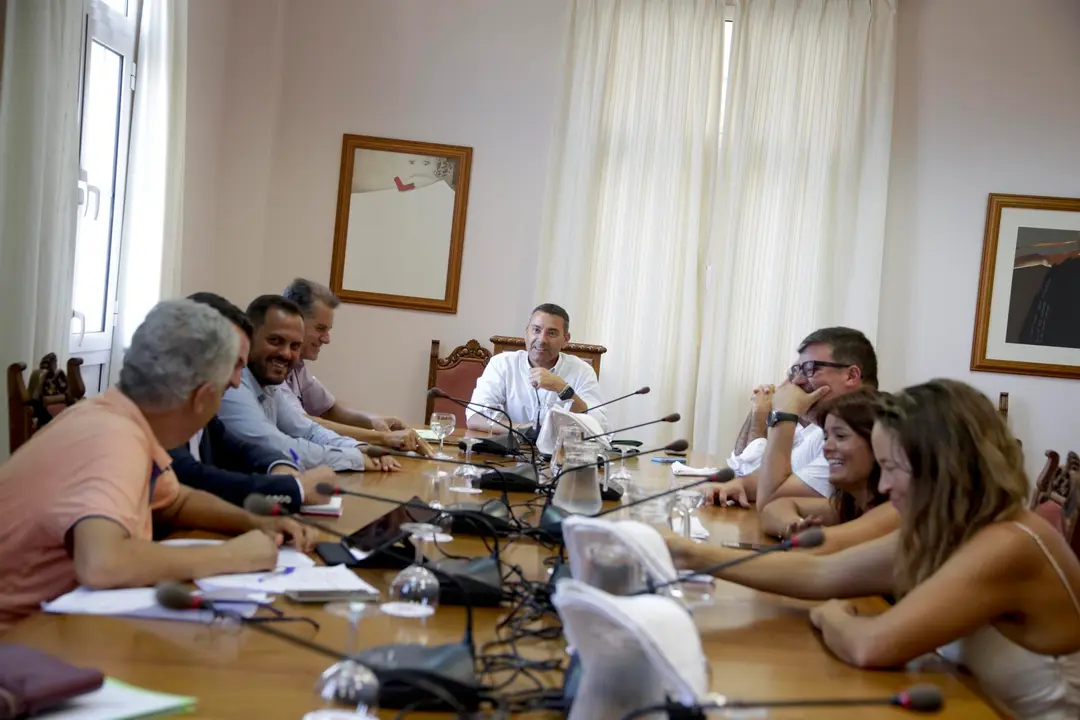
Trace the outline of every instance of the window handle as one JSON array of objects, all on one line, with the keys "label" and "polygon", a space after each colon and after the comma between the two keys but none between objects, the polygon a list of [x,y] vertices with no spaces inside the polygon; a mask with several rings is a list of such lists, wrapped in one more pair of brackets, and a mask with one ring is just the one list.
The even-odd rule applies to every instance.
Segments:
[{"label": "window handle", "polygon": [[86,319],[84,314],[76,310],[73,310],[72,315],[73,319],[79,321],[79,326],[78,339],[76,345],[77,347],[81,347],[85,334]]},{"label": "window handle", "polygon": [[[96,185],[91,185],[88,181],[88,175],[86,169],[80,169],[79,184],[80,182],[79,195],[79,204],[83,206],[83,214],[84,218],[88,214],[90,205],[90,196],[94,196],[94,210],[92,220],[97,221],[100,209],[100,190]],[[85,186],[85,196],[84,191],[82,186]]]}]

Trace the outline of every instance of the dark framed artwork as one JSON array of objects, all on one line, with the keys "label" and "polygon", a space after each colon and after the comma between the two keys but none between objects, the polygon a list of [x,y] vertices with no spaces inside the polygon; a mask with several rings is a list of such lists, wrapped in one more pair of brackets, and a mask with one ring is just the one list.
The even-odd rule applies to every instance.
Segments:
[{"label": "dark framed artwork", "polygon": [[971,370],[1080,379],[1080,198],[1068,198],[991,194],[988,203],[971,362]]}]

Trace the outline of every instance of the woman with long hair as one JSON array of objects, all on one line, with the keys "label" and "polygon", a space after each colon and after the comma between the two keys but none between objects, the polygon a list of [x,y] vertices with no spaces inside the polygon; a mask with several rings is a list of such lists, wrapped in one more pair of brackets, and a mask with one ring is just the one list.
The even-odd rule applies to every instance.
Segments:
[{"label": "woman with long hair", "polygon": [[829,464],[829,482],[836,489],[831,498],[784,497],[771,501],[761,512],[762,528],[767,534],[784,538],[814,525],[828,526],[825,543],[811,552],[818,554],[828,554],[888,534],[899,526],[899,516],[879,488],[880,468],[874,457],[871,438],[877,408],[884,396],[874,388],[865,388],[824,401],[820,408],[817,421],[824,433],[824,455]]},{"label": "woman with long hair", "polygon": [[[1025,507],[1029,491],[1020,447],[989,400],[971,386],[951,380],[937,380],[907,389],[888,400],[878,412],[871,440],[881,471],[880,486],[902,517],[899,529],[886,536],[825,557],[775,553],[721,573],[719,577],[765,591],[808,599],[848,598],[896,593],[898,604],[878,616],[860,616],[851,603],[834,599],[812,610],[809,617],[828,647],[840,658],[858,667],[892,667],[934,650],[968,668],[1000,709],[1016,718],[1063,719],[1080,717],[1080,563],[1060,533]],[[679,565],[697,568],[737,557],[744,553],[672,538],[668,543]]]}]

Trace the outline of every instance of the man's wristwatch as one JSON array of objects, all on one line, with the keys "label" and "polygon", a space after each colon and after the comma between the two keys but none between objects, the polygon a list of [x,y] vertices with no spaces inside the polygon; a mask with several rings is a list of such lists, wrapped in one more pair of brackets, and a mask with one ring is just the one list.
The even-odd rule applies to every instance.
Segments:
[{"label": "man's wristwatch", "polygon": [[572,399],[575,394],[573,387],[567,384],[565,388],[558,394],[559,399],[563,401],[567,401]]},{"label": "man's wristwatch", "polygon": [[770,428],[779,423],[784,422],[799,422],[799,417],[797,414],[784,412],[771,411],[766,418],[766,425]]}]

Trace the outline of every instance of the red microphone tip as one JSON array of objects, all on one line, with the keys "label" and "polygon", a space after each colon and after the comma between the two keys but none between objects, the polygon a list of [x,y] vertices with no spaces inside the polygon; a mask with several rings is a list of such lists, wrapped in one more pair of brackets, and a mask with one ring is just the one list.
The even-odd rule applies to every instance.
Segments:
[{"label": "red microphone tip", "polygon": [[677,413],[673,413],[666,416],[661,420],[664,422],[673,423],[681,421],[681,414]]}]

